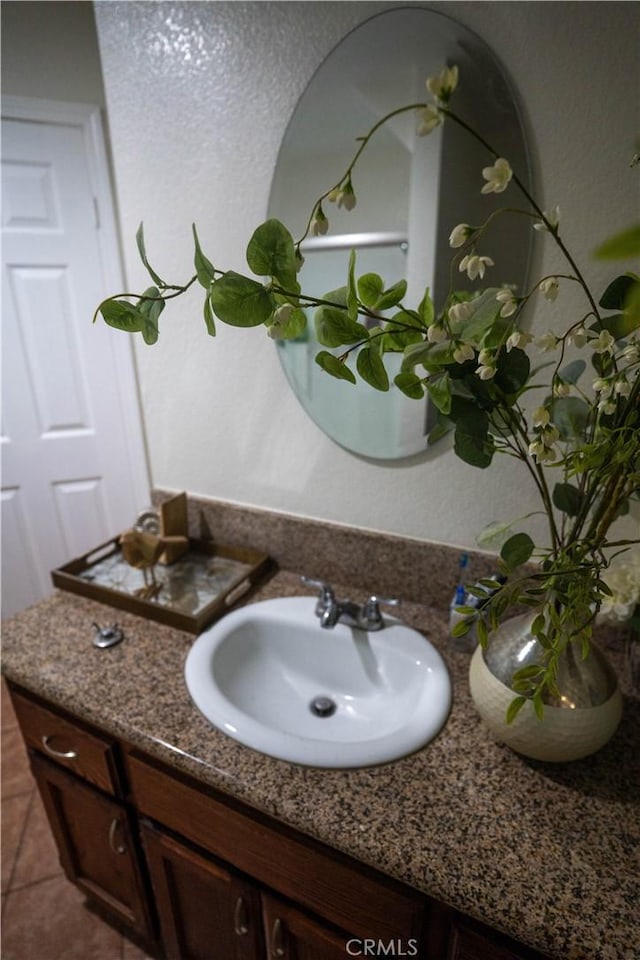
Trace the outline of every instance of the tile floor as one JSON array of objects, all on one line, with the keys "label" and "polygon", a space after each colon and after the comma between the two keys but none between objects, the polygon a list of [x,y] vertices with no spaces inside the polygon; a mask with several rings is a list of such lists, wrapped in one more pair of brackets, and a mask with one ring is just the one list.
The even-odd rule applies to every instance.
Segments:
[{"label": "tile floor", "polygon": [[1,830],[2,850],[1,873],[2,913],[1,960],[148,960],[144,953],[85,907],[83,895],[63,875],[40,798],[31,775],[25,749],[3,680],[1,695],[2,780],[1,787]]}]

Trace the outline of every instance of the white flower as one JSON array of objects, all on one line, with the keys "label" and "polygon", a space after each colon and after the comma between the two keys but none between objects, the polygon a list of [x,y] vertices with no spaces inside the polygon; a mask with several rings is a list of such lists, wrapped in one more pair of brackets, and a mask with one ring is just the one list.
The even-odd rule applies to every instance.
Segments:
[{"label": "white flower", "polygon": [[469,319],[474,314],[474,309],[471,302],[467,301],[463,301],[452,305],[448,311],[449,320],[455,323],[461,323]]},{"label": "white flower", "polygon": [[338,188],[334,188],[328,195],[327,199],[331,202],[335,202],[338,207],[351,211],[356,205],[356,197],[352,185],[351,179],[349,176],[344,183]]},{"label": "white flower", "polygon": [[437,77],[428,78],[426,81],[426,87],[430,94],[437,100],[442,103],[448,102],[458,83],[458,67],[455,65],[449,68],[445,67]]},{"label": "white flower", "polygon": [[460,343],[453,352],[453,358],[458,364],[462,364],[469,360],[473,360],[475,356],[475,349],[469,344]]},{"label": "white flower", "polygon": [[[543,211],[543,214],[546,220],[555,231],[559,225],[560,213],[560,208],[558,204],[550,211]],[[540,231],[547,231],[548,229],[547,224],[542,220],[538,220],[534,225],[534,229]]]},{"label": "white flower", "polygon": [[462,258],[459,267],[459,271],[462,272],[466,271],[469,279],[474,280],[479,277],[483,278],[487,266],[493,266],[494,262],[489,256],[481,256],[474,254],[468,254]]},{"label": "white flower", "polygon": [[602,413],[606,415],[610,415],[615,413],[616,409],[616,404],[615,400],[611,399],[602,399],[598,404],[598,410]]},{"label": "white flower", "polygon": [[540,406],[532,413],[532,422],[534,427],[537,426],[539,427],[547,425],[550,421],[550,414],[548,409],[544,406]]},{"label": "white flower", "polygon": [[494,377],[496,373],[496,367],[491,365],[485,364],[481,364],[477,367],[476,372],[477,376],[482,380],[486,380],[490,379]]},{"label": "white flower", "polygon": [[541,438],[529,444],[528,452],[532,456],[539,462],[551,462],[557,460],[557,451],[552,447],[545,444]]},{"label": "white flower", "polygon": [[587,343],[588,337],[588,333],[582,324],[567,334],[567,344],[573,344],[577,349],[582,347]]},{"label": "white flower", "polygon": [[427,331],[427,340],[431,343],[438,343],[443,342],[447,338],[447,334],[443,327],[436,324],[431,324]]},{"label": "white flower", "polygon": [[458,248],[464,245],[469,237],[470,237],[475,230],[467,224],[462,223],[457,225],[450,234],[449,241],[450,248]]},{"label": "white flower", "polygon": [[594,352],[599,353],[607,353],[612,354],[615,346],[615,339],[609,331],[603,330],[594,341],[590,341],[590,344],[593,348]]},{"label": "white flower", "polygon": [[488,181],[481,189],[481,194],[496,193],[500,193],[505,191],[513,175],[513,172],[508,161],[504,158],[498,158],[495,162],[493,166],[483,168],[482,173],[483,177]]},{"label": "white flower", "polygon": [[499,316],[505,318],[513,315],[517,311],[519,302],[512,290],[505,288],[496,293],[496,301],[502,304]]},{"label": "white flower", "polygon": [[558,398],[563,397],[570,395],[571,391],[571,384],[564,382],[559,379],[555,379],[553,385],[553,396]]},{"label": "white flower", "polygon": [[558,295],[559,289],[559,282],[557,277],[548,277],[541,281],[539,285],[539,288],[547,300],[551,301],[555,301]]},{"label": "white flower", "polygon": [[508,353],[514,348],[528,345],[533,339],[531,335],[525,332],[515,329],[506,341],[506,349]]},{"label": "white flower", "polygon": [[557,427],[553,423],[548,423],[543,427],[542,434],[542,439],[545,446],[549,447],[558,440],[560,435]]},{"label": "white flower", "polygon": [[549,331],[548,332],[539,337],[534,340],[536,346],[544,352],[550,352],[556,348],[558,341],[557,337],[553,332]]},{"label": "white flower", "polygon": [[623,622],[629,619],[640,602],[640,548],[634,548],[615,559],[608,570],[602,572],[601,576],[613,594],[608,597],[604,597],[597,617],[597,622],[610,623],[614,624]]},{"label": "white flower", "polygon": [[613,383],[607,379],[601,378],[596,378],[592,384],[592,388],[596,393],[600,394],[600,399],[602,400],[610,397],[613,389]]},{"label": "white flower", "polygon": [[614,393],[619,396],[628,397],[631,391],[631,384],[627,380],[625,376],[623,375],[616,380],[614,388]]},{"label": "white flower", "polygon": [[621,353],[621,357],[629,361],[629,363],[634,363],[640,361],[640,344],[636,343],[631,343],[624,348]]},{"label": "white flower", "polygon": [[311,236],[319,236],[327,234],[329,226],[329,222],[322,209],[322,205],[318,204],[310,228]]},{"label": "white flower", "polygon": [[434,105],[429,104],[421,112],[418,126],[416,132],[418,136],[422,137],[427,135],[443,121],[439,110]]}]

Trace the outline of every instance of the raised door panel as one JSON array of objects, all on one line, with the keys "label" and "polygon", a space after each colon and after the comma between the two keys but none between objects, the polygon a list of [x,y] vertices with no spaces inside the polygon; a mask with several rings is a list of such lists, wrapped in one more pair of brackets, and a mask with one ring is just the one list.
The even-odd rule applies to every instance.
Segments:
[{"label": "raised door panel", "polygon": [[134,835],[127,812],[123,806],[36,754],[31,754],[31,763],[58,848],[61,863],[68,878],[89,897],[99,903],[109,914],[145,939],[151,939],[151,927]]},{"label": "raised door panel", "polygon": [[329,928],[290,905],[269,894],[263,893],[263,909],[264,923],[267,939],[267,956],[272,960],[344,960],[350,956],[362,956],[363,941]]},{"label": "raised door panel", "polygon": [[148,822],[141,821],[141,832],[157,905],[164,948],[168,960],[257,960],[264,955],[259,894],[252,884],[220,864],[167,835]]}]

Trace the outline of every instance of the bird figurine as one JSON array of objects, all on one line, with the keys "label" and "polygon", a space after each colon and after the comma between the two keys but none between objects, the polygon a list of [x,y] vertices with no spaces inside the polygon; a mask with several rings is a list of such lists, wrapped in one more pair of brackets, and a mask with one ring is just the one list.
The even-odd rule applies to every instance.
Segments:
[{"label": "bird figurine", "polygon": [[162,585],[158,583],[155,573],[155,565],[166,547],[172,545],[181,546],[189,543],[185,536],[173,535],[163,535],[146,532],[133,528],[126,531],[120,536],[119,541],[125,561],[131,566],[142,571],[144,579],[144,586],[136,591],[136,595],[144,599],[153,599],[159,592]]}]

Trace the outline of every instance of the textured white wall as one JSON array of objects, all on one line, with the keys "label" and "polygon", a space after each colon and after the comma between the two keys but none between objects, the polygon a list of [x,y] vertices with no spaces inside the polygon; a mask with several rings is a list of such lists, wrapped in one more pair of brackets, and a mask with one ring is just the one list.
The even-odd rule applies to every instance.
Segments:
[{"label": "textured white wall", "polygon": [[[254,227],[265,217],[271,179],[281,137],[298,98],[317,66],[348,30],[391,3],[98,2],[96,14],[112,140],[127,274],[133,290],[146,282],[133,244],[137,224],[144,219],[150,260],[173,283],[191,274],[190,223],[197,220],[204,249],[218,266],[243,270],[245,245]],[[324,437],[290,394],[274,348],[262,330],[240,331],[224,327],[215,340],[206,337],[199,299],[184,300],[164,320],[159,344],[137,351],[154,484],[241,503],[470,547],[478,531],[493,519],[519,516],[538,506],[521,468],[479,471],[460,463],[450,450],[437,449],[410,461],[379,465],[351,455]],[[588,261],[593,244],[628,222],[638,206],[638,172],[627,167],[639,126],[638,6],[626,3],[455,2],[429,5],[465,23],[491,45],[516,87],[531,134],[534,169],[543,206],[561,203],[567,238],[590,275],[606,273]],[[562,319],[574,319],[577,302],[568,292],[554,310]],[[537,247],[535,269],[554,270],[549,248]],[[541,304],[534,323],[545,329],[549,315]]]}]

